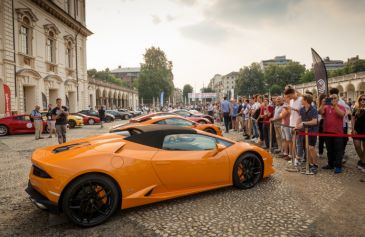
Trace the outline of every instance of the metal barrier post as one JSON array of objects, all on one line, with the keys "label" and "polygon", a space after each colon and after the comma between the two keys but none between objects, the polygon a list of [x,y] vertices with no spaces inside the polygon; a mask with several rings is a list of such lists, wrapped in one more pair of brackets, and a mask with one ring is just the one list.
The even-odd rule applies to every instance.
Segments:
[{"label": "metal barrier post", "polygon": [[309,141],[308,128],[305,128],[305,134],[306,132],[305,139],[305,143],[306,159],[306,170],[305,174],[308,175],[310,175],[311,174],[309,168]]},{"label": "metal barrier post", "polygon": [[272,122],[270,122],[269,125],[269,137],[270,135],[269,140],[269,152],[272,153]]}]

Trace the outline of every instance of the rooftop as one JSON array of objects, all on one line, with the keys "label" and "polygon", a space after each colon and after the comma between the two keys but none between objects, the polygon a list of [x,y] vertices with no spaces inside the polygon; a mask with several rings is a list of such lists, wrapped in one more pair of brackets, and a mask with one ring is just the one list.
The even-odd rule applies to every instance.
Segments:
[{"label": "rooftop", "polygon": [[124,73],[137,72],[135,73],[140,72],[140,67],[129,67],[123,68],[119,66],[117,69],[111,70],[111,73]]}]

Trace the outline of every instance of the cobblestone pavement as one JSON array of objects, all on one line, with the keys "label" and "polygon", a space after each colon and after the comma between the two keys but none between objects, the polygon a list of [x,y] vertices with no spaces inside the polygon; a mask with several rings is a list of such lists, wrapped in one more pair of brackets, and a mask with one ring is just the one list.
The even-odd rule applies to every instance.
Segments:
[{"label": "cobblestone pavement", "polygon": [[[82,229],[68,223],[56,225],[50,225],[48,213],[37,209],[28,199],[24,190],[27,184],[31,152],[36,148],[56,143],[56,138],[51,138],[35,141],[33,135],[17,135],[0,138],[0,236],[144,236],[365,236],[365,183],[359,179],[365,179],[365,175],[356,169],[355,164],[357,160],[351,143],[347,146],[347,153],[350,158],[346,165],[345,172],[339,175],[335,175],[328,171],[320,171],[316,176],[306,176],[299,173],[292,173],[285,171],[286,162],[278,158],[274,158],[274,165],[277,171],[272,177],[265,179],[252,189],[248,190],[238,190],[232,187],[216,190],[178,199],[131,209],[120,211],[107,222],[97,227]],[[108,127],[101,129],[97,126],[84,126],[86,127],[69,130],[68,134],[69,140],[109,131]],[[243,135],[234,133],[224,135],[237,140],[241,140]],[[321,160],[322,165],[326,162]]]}]

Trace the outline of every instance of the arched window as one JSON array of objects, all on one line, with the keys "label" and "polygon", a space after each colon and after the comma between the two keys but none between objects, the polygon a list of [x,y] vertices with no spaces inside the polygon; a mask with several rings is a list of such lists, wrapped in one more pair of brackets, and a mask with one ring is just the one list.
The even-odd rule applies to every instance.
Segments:
[{"label": "arched window", "polygon": [[38,19],[37,18],[29,8],[19,8],[15,10],[17,14],[17,19],[19,23],[19,36],[18,40],[19,44],[19,52],[23,54],[31,56],[33,52],[32,51],[32,44],[33,32],[34,22],[38,21]]},{"label": "arched window", "polygon": [[[75,44],[74,37],[71,35],[66,35],[65,37],[64,35],[65,45],[65,65],[66,69],[72,70],[74,67],[74,57],[75,53],[74,52]],[[70,71],[69,75],[71,73]]]},{"label": "arched window", "polygon": [[44,24],[46,39],[46,60],[49,64],[50,63],[56,64],[56,46],[57,36],[60,32],[57,27],[53,24],[46,24],[45,26]]}]

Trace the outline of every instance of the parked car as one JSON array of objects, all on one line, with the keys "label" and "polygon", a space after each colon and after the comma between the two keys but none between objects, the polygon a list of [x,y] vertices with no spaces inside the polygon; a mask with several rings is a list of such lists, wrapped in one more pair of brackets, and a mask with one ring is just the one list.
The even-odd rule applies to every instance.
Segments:
[{"label": "parked car", "polygon": [[73,115],[76,115],[82,117],[83,119],[84,124],[92,125],[100,123],[100,118],[95,116],[91,116],[80,113],[73,113]]},{"label": "parked car", "polygon": [[214,123],[214,118],[212,116],[204,114],[198,111],[194,110],[188,111],[190,110],[182,109],[176,109],[178,110],[173,110],[172,112],[184,117],[199,117],[208,119],[211,122],[209,123]]},{"label": "parked car", "polygon": [[[24,133],[34,133],[35,131],[34,124],[31,122],[29,114],[19,114],[17,115],[10,116],[8,117],[0,118],[0,136],[1,136]],[[43,132],[47,132],[47,123],[46,119],[43,119]]]},{"label": "parked car", "polygon": [[239,189],[246,189],[254,187],[262,178],[267,177],[274,173],[272,154],[259,147],[243,142],[238,142],[219,136],[191,128],[163,125],[137,125],[128,127],[120,131],[80,139],[64,143],[37,149],[32,154],[28,186],[26,190],[31,199],[38,207],[49,210],[54,213],[64,213],[68,219],[79,226],[86,227],[94,226],[106,221],[119,209],[125,209],[224,187],[233,186]]},{"label": "parked car", "polygon": [[[84,115],[99,117],[98,111],[90,110],[82,110],[77,113],[86,114]],[[107,113],[106,114],[105,122],[113,122],[115,119],[114,115]]]},{"label": "parked car", "polygon": [[[69,127],[71,128],[80,127],[84,125],[83,118],[79,116],[77,116],[73,114],[69,114],[67,117]],[[47,112],[48,111],[41,111],[41,114],[44,120],[47,120],[46,116]]]},{"label": "parked car", "polygon": [[[152,113],[145,115],[143,115],[130,119],[130,122],[139,122],[143,120],[147,119],[151,117],[161,115],[159,116],[166,115],[178,115],[178,114],[170,112],[154,112],[156,113]],[[202,124],[208,124],[211,122],[207,119],[202,117],[185,117],[188,119],[194,122],[196,122]],[[183,115],[182,117],[184,117]]]},{"label": "parked car", "polygon": [[132,117],[133,117],[132,114],[128,113],[129,112],[125,112],[114,110],[106,110],[107,113],[114,115],[116,119],[127,120]]},{"label": "parked car", "polygon": [[[148,118],[144,120],[139,122],[138,124],[145,125],[150,124],[169,125],[187,127],[193,128],[214,134],[221,136],[222,136],[222,132],[219,126],[217,126],[213,124],[207,123],[209,124],[202,124],[195,122],[192,121],[187,118],[182,117],[178,115],[159,115],[155,116],[149,117]],[[128,126],[136,124],[135,122],[133,123],[128,123],[126,124],[113,126],[110,130],[110,132],[112,132],[123,129]]]},{"label": "parked car", "polygon": [[123,112],[128,113],[132,115],[132,117],[134,117],[138,116],[142,114],[142,111],[138,111],[125,109],[118,109],[119,112]]}]

